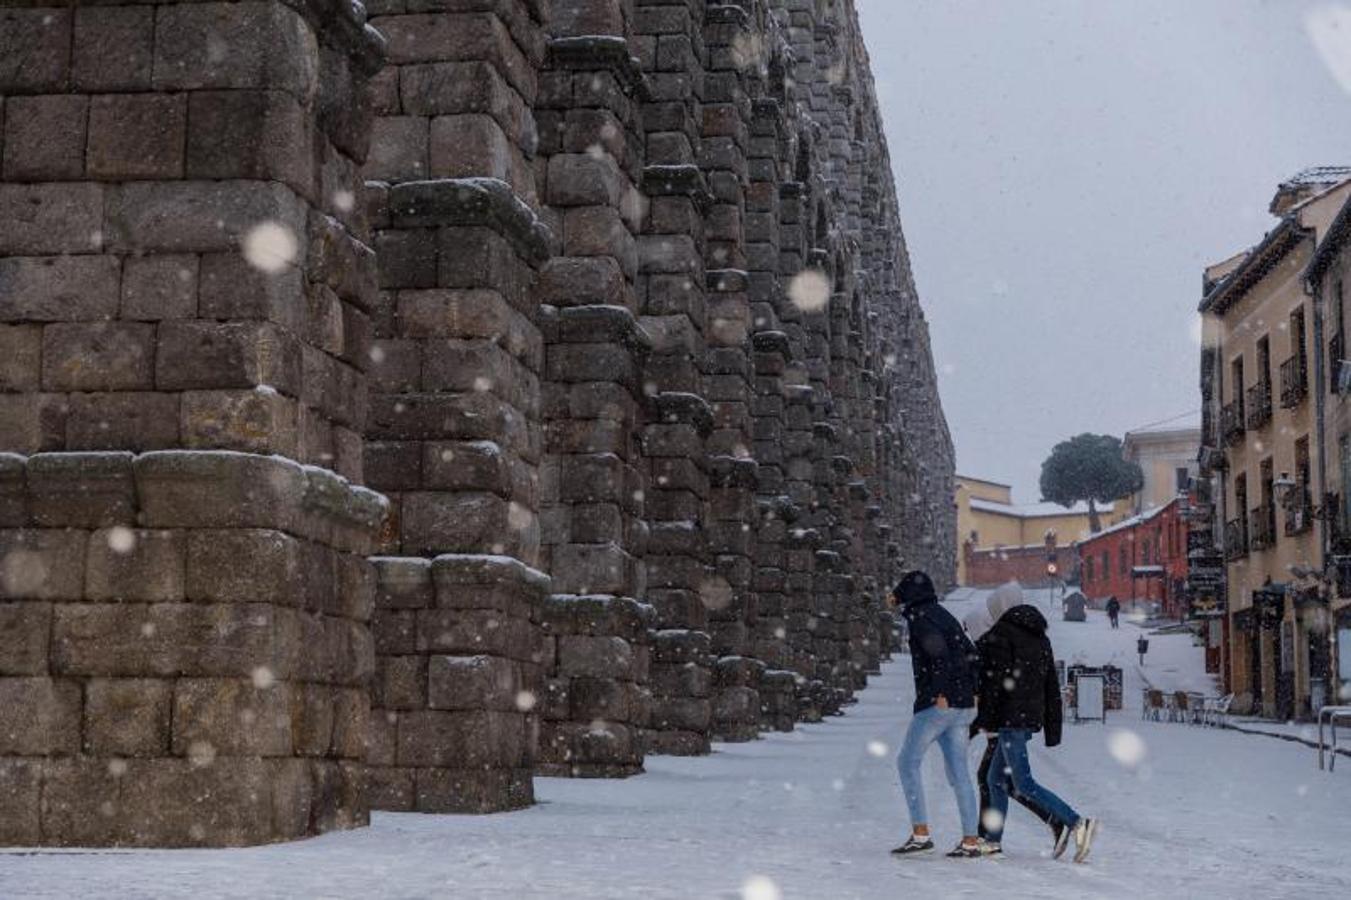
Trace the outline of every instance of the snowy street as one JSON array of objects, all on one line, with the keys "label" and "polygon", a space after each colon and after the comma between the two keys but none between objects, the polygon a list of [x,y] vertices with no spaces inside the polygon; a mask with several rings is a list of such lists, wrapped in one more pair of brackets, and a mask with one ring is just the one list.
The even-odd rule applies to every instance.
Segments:
[{"label": "snowy street", "polygon": [[[539,780],[540,805],[527,811],[487,817],[375,814],[371,828],[247,850],[89,852],[21,851],[0,856],[0,896],[7,898],[99,898],[457,897],[877,898],[975,896],[1028,897],[1351,897],[1351,861],[1329,858],[1329,840],[1342,833],[1351,793],[1351,765],[1332,775],[1318,771],[1312,749],[1273,739],[1193,726],[1140,721],[1141,674],[1134,660],[1135,625],[1112,632],[1099,612],[1085,624],[1054,621],[1051,634],[1059,658],[1124,667],[1126,711],[1109,714],[1109,724],[1067,724],[1064,746],[1051,751],[1034,741],[1034,772],[1081,812],[1104,821],[1087,865],[1049,859],[1049,832],[1022,810],[1010,817],[1003,860],[894,859],[887,851],[905,837],[907,824],[893,758],[911,710],[909,657],[897,656],[843,717],[742,745],[719,745],[709,758],[649,757],[646,774],[624,781]],[[1205,688],[1199,653],[1186,635],[1153,635],[1145,674],[1158,687]],[[940,851],[957,840],[956,813],[936,748],[926,761],[930,807]],[[960,618],[967,600],[947,604]]]}]

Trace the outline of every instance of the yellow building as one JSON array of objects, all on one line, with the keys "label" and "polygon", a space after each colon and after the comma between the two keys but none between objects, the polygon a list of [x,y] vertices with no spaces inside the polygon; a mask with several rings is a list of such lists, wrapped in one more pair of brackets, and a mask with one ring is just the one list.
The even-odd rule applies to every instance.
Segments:
[{"label": "yellow building", "polygon": [[[958,514],[958,584],[968,585],[964,548],[969,543],[977,550],[1045,546],[1047,533],[1053,532],[1061,546],[1074,543],[1091,533],[1087,504],[1080,503],[1069,509],[1054,503],[1014,504],[1011,486],[958,474],[956,478],[956,499]],[[1128,516],[1127,504],[1119,502],[1114,504],[1097,504],[1100,526],[1106,527]]]},{"label": "yellow building", "polygon": [[1200,308],[1204,316],[1203,395],[1211,406],[1202,442],[1224,452],[1209,465],[1219,477],[1214,518],[1225,555],[1227,634],[1226,681],[1236,696],[1235,707],[1285,719],[1310,714],[1310,671],[1326,670],[1319,657],[1326,644],[1326,629],[1312,629],[1307,614],[1317,608],[1318,579],[1308,575],[1323,571],[1322,526],[1313,515],[1317,434],[1313,403],[1314,313],[1303,279],[1314,250],[1351,191],[1351,169],[1313,169],[1281,184],[1270,208],[1280,221],[1254,248],[1207,271],[1207,290]]}]

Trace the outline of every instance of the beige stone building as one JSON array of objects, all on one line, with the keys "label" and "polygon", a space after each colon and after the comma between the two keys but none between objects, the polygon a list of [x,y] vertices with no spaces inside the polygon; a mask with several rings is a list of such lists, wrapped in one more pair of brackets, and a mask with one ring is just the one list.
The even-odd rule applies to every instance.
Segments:
[{"label": "beige stone building", "polygon": [[1203,473],[1215,477],[1213,524],[1225,556],[1225,678],[1239,708],[1285,718],[1309,714],[1311,703],[1311,672],[1324,672],[1325,630],[1315,621],[1321,617],[1317,573],[1322,570],[1324,529],[1315,515],[1317,433],[1315,411],[1315,311],[1305,290],[1304,273],[1315,249],[1351,191],[1351,169],[1322,169],[1305,171],[1279,186],[1270,208],[1280,222],[1250,251],[1209,268],[1201,311],[1204,317],[1203,395],[1205,399]]},{"label": "beige stone building", "polygon": [[1129,499],[1132,514],[1139,515],[1146,510],[1162,508],[1187,490],[1191,478],[1195,476],[1197,468],[1197,455],[1201,434],[1199,416],[1127,432],[1123,440],[1123,455],[1140,466],[1143,474],[1143,488]]}]

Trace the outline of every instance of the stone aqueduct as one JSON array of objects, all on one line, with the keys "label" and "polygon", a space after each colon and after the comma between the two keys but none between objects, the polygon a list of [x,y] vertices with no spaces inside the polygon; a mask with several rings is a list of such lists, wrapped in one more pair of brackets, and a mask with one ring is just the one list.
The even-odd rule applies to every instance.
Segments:
[{"label": "stone aqueduct", "polygon": [[646,753],[690,754],[838,712],[888,652],[881,598],[903,566],[953,576],[952,450],[908,260],[864,44],[850,0],[367,0],[256,0],[225,2],[0,2],[0,627],[0,845],[213,846],[283,840],[366,823],[369,809],[488,812],[532,803],[532,775],[623,776],[640,771]]}]

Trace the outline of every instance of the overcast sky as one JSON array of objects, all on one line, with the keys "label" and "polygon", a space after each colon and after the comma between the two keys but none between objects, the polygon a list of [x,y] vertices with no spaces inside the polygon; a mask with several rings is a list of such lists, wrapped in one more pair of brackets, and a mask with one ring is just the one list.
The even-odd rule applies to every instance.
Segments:
[{"label": "overcast sky", "polygon": [[1083,431],[1117,433],[1198,409],[1198,349],[1195,322],[1203,266],[1257,242],[1275,222],[1265,211],[1278,181],[1307,166],[1351,162],[1351,62],[1351,7],[1291,0],[856,0],[872,61],[898,185],[903,222],[922,302],[931,325],[944,408],[956,442],[959,473],[1013,483],[1017,502],[1037,501],[1040,464],[1055,442]]}]

